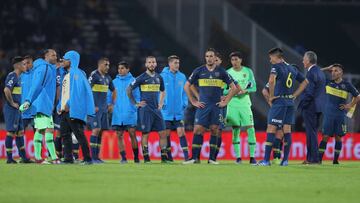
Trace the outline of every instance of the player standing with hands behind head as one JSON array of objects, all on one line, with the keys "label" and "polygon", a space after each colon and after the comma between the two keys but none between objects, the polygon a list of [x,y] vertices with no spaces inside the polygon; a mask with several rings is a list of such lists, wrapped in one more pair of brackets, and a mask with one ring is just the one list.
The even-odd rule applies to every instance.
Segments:
[{"label": "player standing with hands behind head", "polygon": [[[257,165],[264,166],[270,166],[270,157],[271,151],[274,145],[274,153],[280,153],[280,143],[282,139],[282,134],[276,134],[280,137],[275,138],[275,134],[279,125],[283,126],[284,135],[291,134],[291,125],[294,124],[295,114],[294,99],[302,93],[307,86],[308,82],[302,74],[298,72],[298,70],[285,62],[282,49],[278,48],[274,48],[269,51],[270,62],[272,65],[269,80],[269,102],[271,106],[268,114],[267,137],[266,139],[265,154],[264,160],[260,161]],[[293,81],[296,80],[301,83],[298,89],[294,92],[294,86]],[[287,166],[289,161],[284,159],[281,163],[282,166]]]},{"label": "player standing with hands behind head", "polygon": [[[220,108],[225,107],[234,95],[238,93],[238,89],[227,72],[222,68],[216,66],[215,61],[215,50],[210,48],[205,53],[206,65],[195,69],[186,83],[184,88],[192,105],[197,106],[195,117],[194,135],[192,149],[192,159],[188,161],[184,162],[184,164],[193,164],[201,151],[201,145],[203,133],[204,133],[206,128],[210,129],[211,136],[210,141],[210,154],[208,162],[210,164],[220,164],[214,160],[215,158],[219,133],[219,127],[222,115],[220,109]],[[198,84],[199,96],[199,100],[191,93],[190,86],[193,84]],[[223,89],[224,82],[231,88],[228,94],[223,101],[221,98],[223,93]]]},{"label": "player standing with hands behind head", "polygon": [[[145,72],[135,79],[127,89],[127,94],[133,104],[135,104],[138,108],[138,123],[140,128],[142,132],[142,140],[141,140],[144,159],[144,163],[151,163],[149,154],[148,145],[148,139],[150,131],[157,131],[160,137],[161,159],[162,163],[167,163],[167,140],[165,132],[165,123],[161,111],[164,103],[165,93],[165,89],[163,79],[159,74],[154,71],[157,65],[156,58],[153,56],[147,56],[145,60],[145,67],[147,68],[146,72]],[[138,88],[140,86],[140,102],[137,103],[134,97],[133,92],[134,89]]]}]

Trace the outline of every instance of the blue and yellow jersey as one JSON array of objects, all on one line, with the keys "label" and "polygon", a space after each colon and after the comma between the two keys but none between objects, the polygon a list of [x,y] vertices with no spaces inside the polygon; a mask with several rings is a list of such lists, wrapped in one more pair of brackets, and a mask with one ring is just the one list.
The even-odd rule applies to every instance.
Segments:
[{"label": "blue and yellow jersey", "polygon": [[165,90],[163,79],[160,75],[160,74],[156,73],[152,76],[145,72],[139,76],[131,83],[130,88],[133,90],[138,87],[139,87],[140,91],[140,101],[145,101],[148,107],[155,109],[159,108],[158,107],[159,99],[159,93]]},{"label": "blue and yellow jersey", "polygon": [[359,91],[350,83],[346,81],[342,81],[339,83],[334,82],[336,81],[328,81],[326,85],[326,101],[325,105],[324,114],[328,115],[341,116],[345,116],[346,112],[346,111],[339,108],[341,104],[346,104],[349,95],[350,93],[353,97],[357,97],[359,95]]},{"label": "blue and yellow jersey", "polygon": [[294,67],[288,64],[283,62],[284,63],[280,63],[272,65],[271,70],[271,74],[277,75],[276,76],[276,82],[274,90],[274,96],[278,96],[281,98],[276,99],[273,101],[273,105],[284,106],[292,106],[294,105],[294,101],[292,97],[293,93],[295,92],[295,88],[294,84],[295,80],[299,82],[299,83],[304,82],[305,78],[302,73],[301,73]]},{"label": "blue and yellow jersey", "polygon": [[93,71],[88,79],[93,93],[94,98],[95,106],[99,108],[99,111],[102,111],[107,112],[107,93],[109,89],[112,93],[115,89],[111,78],[108,74],[104,75],[101,75],[98,70],[94,70],[96,71]]},{"label": "blue and yellow jersey", "polygon": [[[15,72],[10,72],[7,76],[5,82],[5,87],[9,88],[12,93],[13,100],[14,102],[19,104],[20,106],[21,100],[21,83],[20,79]],[[9,104],[7,100],[7,104]]]},{"label": "blue and yellow jersey", "polygon": [[199,91],[200,101],[205,103],[206,104],[215,104],[219,102],[220,102],[221,97],[223,94],[223,90],[226,85],[230,85],[233,81],[232,77],[227,73],[225,69],[220,67],[216,67],[213,71],[209,71],[206,66],[202,66],[200,67],[195,69],[191,75],[188,80],[191,83],[189,84],[193,84],[197,85]]}]

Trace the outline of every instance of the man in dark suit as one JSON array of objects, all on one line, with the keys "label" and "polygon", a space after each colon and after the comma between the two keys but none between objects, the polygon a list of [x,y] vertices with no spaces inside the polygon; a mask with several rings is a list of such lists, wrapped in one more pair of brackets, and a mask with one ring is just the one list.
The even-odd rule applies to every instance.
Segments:
[{"label": "man in dark suit", "polygon": [[316,64],[317,62],[317,56],[314,51],[309,51],[304,54],[303,61],[304,67],[307,71],[306,78],[308,79],[309,83],[304,92],[302,93],[299,108],[301,110],[303,119],[305,124],[306,132],[307,150],[307,154],[306,159],[303,164],[319,164],[318,152],[318,139],[317,132],[322,111],[322,107],[324,103],[325,89],[326,79],[324,74]]}]

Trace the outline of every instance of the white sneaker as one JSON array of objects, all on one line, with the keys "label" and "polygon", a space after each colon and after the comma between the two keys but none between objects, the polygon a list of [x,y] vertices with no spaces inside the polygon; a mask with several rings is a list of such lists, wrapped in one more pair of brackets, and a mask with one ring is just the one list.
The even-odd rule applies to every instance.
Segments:
[{"label": "white sneaker", "polygon": [[193,159],[189,159],[191,160],[185,161],[181,164],[187,165],[190,164],[194,164],[195,162],[195,160]]},{"label": "white sneaker", "polygon": [[219,165],[220,163],[213,160],[208,160],[208,164]]}]

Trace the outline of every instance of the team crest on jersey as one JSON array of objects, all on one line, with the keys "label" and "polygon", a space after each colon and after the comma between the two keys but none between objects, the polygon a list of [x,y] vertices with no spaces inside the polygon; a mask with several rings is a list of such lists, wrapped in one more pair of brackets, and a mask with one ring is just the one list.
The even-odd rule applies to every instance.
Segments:
[{"label": "team crest on jersey", "polygon": [[219,72],[215,72],[215,76],[218,77],[220,76],[220,73]]},{"label": "team crest on jersey", "polygon": [[107,77],[106,79],[106,83],[109,83],[109,81]]},{"label": "team crest on jersey", "polygon": [[346,88],[345,84],[341,84],[341,88],[344,89]]},{"label": "team crest on jersey", "polygon": [[158,78],[156,78],[156,82],[159,83],[160,83],[160,79]]}]

